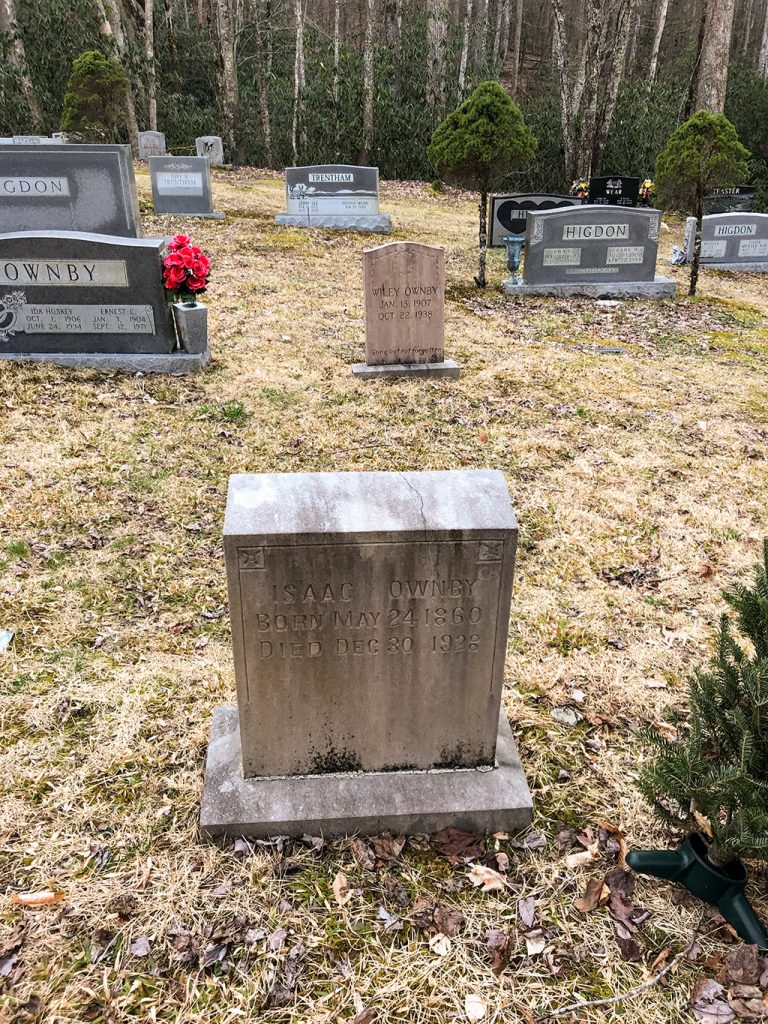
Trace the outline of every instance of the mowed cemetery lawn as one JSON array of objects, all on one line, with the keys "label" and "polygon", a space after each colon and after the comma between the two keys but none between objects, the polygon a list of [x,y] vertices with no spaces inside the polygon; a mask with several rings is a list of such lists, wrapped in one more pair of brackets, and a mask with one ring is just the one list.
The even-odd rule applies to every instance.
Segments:
[{"label": "mowed cemetery lawn", "polygon": [[[444,245],[447,259],[446,354],[463,366],[460,380],[356,381],[350,367],[364,356],[361,250],[387,238],[275,227],[283,196],[282,178],[260,172],[214,172],[216,207],[229,215],[224,223],[156,217],[150,213],[148,176],[138,173],[147,236],[188,231],[214,260],[208,303],[213,362],[204,373],[186,378],[76,372],[42,365],[0,364],[0,626],[17,632],[0,661],[0,1019],[15,1022],[337,1022],[357,1018],[359,1022],[531,1021],[551,1009],[628,992],[700,938],[662,981],[622,1003],[564,1014],[562,1021],[693,1021],[688,1001],[697,978],[714,977],[729,948],[727,930],[696,901],[660,881],[639,877],[630,901],[651,914],[629,939],[606,904],[584,913],[574,901],[616,864],[622,844],[670,846],[678,837],[651,818],[633,783],[644,750],[638,732],[684,700],[684,674],[708,657],[710,631],[722,608],[720,592],[756,562],[766,524],[768,300],[764,278],[702,272],[699,299],[687,300],[687,270],[658,267],[680,283],[676,301],[600,304],[590,300],[510,300],[498,291],[505,255],[491,252],[489,290],[475,290],[475,197],[433,194],[425,185],[383,183],[382,210],[393,213],[397,238]],[[428,470],[495,467],[505,472],[521,531],[503,695],[535,801],[534,829],[522,836],[494,836],[463,851],[424,839],[207,843],[196,831],[204,761],[213,708],[236,702],[221,534],[227,479],[234,472]],[[487,891],[472,885],[470,863],[501,872],[507,886]],[[64,895],[37,910],[15,904],[13,894],[48,890]],[[758,912],[768,915],[767,878],[756,868],[750,892]],[[664,260],[683,236],[679,223],[661,238]]]}]

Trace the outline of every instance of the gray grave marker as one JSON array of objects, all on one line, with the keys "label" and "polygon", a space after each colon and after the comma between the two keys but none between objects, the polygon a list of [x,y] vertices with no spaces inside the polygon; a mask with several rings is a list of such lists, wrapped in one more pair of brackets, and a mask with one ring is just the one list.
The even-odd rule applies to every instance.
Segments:
[{"label": "gray grave marker", "polygon": [[224,534],[239,711],[226,707],[215,711],[204,784],[201,824],[207,834],[293,835],[361,831],[434,832],[447,825],[478,831],[524,827],[531,820],[530,798],[507,720],[500,706],[518,525],[501,472],[457,471],[452,472],[270,474],[233,476],[230,480]]},{"label": "gray grave marker", "polygon": [[159,239],[133,239],[97,234],[46,231],[0,234],[0,359],[31,359],[84,367],[185,372],[207,363],[208,351],[192,355],[178,350],[175,327],[162,285],[162,257],[166,241]]},{"label": "gray grave marker", "polygon": [[39,135],[16,135],[11,138],[14,145],[42,145],[51,141],[50,137]]},{"label": "gray grave marker", "polygon": [[156,131],[144,131],[138,133],[138,158],[141,160],[147,160],[152,156],[162,156],[166,155],[166,142],[164,133]]},{"label": "gray grave marker", "polygon": [[219,219],[223,219],[226,214],[213,211],[209,161],[204,157],[168,157],[149,157],[149,164],[155,212]]},{"label": "gray grave marker", "polygon": [[566,196],[555,194],[518,194],[491,196],[490,225],[490,246],[495,247],[504,247],[504,236],[524,236],[527,226],[528,212],[583,205],[581,199],[576,196]]},{"label": "gray grave marker", "polygon": [[[768,215],[742,211],[704,216],[702,220],[702,234],[700,258],[700,265],[717,269],[768,272]],[[684,245],[687,261],[692,262],[695,242],[696,219],[692,217],[687,219]]]},{"label": "gray grave marker", "polygon": [[325,227],[383,233],[391,232],[391,217],[379,212],[378,168],[349,165],[317,165],[313,166],[286,168],[286,212],[275,216],[278,224],[300,227]]},{"label": "gray grave marker", "polygon": [[223,142],[221,137],[211,136],[204,136],[196,139],[196,150],[197,156],[204,157],[208,159],[211,166],[220,166],[224,165],[224,159]]},{"label": "gray grave marker", "polygon": [[46,145],[16,146],[0,148],[0,224],[5,232],[36,230],[83,231],[129,237],[140,237],[142,233],[130,147],[121,145],[73,145],[50,143]]}]

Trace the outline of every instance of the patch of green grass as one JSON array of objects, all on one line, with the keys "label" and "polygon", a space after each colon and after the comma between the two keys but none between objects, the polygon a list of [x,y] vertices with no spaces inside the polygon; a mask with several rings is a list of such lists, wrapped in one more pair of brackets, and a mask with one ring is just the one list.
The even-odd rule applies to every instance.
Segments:
[{"label": "patch of green grass", "polygon": [[296,400],[294,396],[273,387],[262,387],[261,392],[262,396],[273,405],[283,408],[293,405]]},{"label": "patch of green grass", "polygon": [[227,423],[233,425],[243,425],[252,415],[242,402],[235,400],[230,400],[216,404],[204,403],[199,407],[197,418],[203,418],[218,422]]},{"label": "patch of green grass", "polygon": [[30,546],[24,541],[13,541],[8,544],[7,549],[8,553],[13,557],[18,558],[26,558],[30,553]]}]

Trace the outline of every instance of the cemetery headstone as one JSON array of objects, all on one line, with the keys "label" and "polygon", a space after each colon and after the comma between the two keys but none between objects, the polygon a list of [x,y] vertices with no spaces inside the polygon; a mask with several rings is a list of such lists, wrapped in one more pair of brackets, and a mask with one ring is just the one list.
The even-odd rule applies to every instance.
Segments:
[{"label": "cemetery headstone", "polygon": [[459,368],[453,360],[446,360],[444,354],[444,295],[445,285],[444,252],[443,248],[412,242],[393,242],[363,251],[363,272],[366,336],[366,363],[353,366],[353,374],[362,377],[432,376],[459,376]]},{"label": "cemetery headstone", "polygon": [[594,205],[614,205],[630,207],[635,207],[639,199],[640,177],[614,176],[595,177],[590,179],[587,203]]},{"label": "cemetery headstone", "polygon": [[[745,212],[733,212],[704,216],[702,220],[702,233],[700,257],[700,265],[717,269],[768,272],[768,214]],[[692,217],[687,219],[684,245],[687,262],[693,261],[696,225],[696,219]]]},{"label": "cemetery headstone", "polygon": [[751,212],[756,190],[754,186],[742,186],[719,189],[710,195],[704,197],[703,206],[705,215],[735,212]]},{"label": "cemetery headstone", "polygon": [[0,148],[0,225],[3,231],[59,230],[92,232],[128,237],[140,237],[142,232],[131,151],[128,145],[73,145],[50,143],[46,145],[17,146]]},{"label": "cemetery headstone", "polygon": [[502,283],[503,291],[513,295],[585,295],[599,297],[629,297],[660,298],[674,294],[674,281],[655,275],[661,215],[660,211],[611,206],[583,206],[540,212],[530,212],[526,237],[523,283],[519,285],[511,279]]},{"label": "cemetery headstone", "polygon": [[49,137],[38,135],[16,135],[12,137],[13,145],[42,145],[51,141]]},{"label": "cemetery headstone", "polygon": [[139,371],[184,372],[201,368],[208,360],[208,351],[190,353],[179,350],[173,317],[165,297],[162,278],[163,239],[137,239],[76,232],[39,231],[0,234],[0,360],[31,359],[78,367]]},{"label": "cemetery headstone", "polygon": [[494,471],[298,473],[231,476],[223,531],[239,707],[215,710],[206,767],[200,826],[204,833],[264,836],[363,832],[435,832],[448,825],[475,832],[523,828],[531,819],[531,801],[507,719],[500,706],[518,525],[502,474]]},{"label": "cemetery headstone", "polygon": [[510,236],[525,236],[528,213],[533,210],[543,210],[582,205],[578,196],[565,196],[554,194],[521,194],[517,195],[491,196],[490,226],[490,246],[495,247],[505,246],[504,238]]},{"label": "cemetery headstone", "polygon": [[182,214],[188,216],[222,219],[226,216],[223,212],[214,212],[211,185],[209,161],[204,157],[166,157],[149,157],[149,163],[154,209],[156,213]]},{"label": "cemetery headstone", "polygon": [[384,233],[391,232],[391,217],[379,211],[379,183],[378,168],[349,165],[319,165],[314,166],[286,168],[286,212],[276,215],[276,223],[297,227],[321,227]]},{"label": "cemetery headstone", "polygon": [[138,133],[138,158],[141,160],[147,160],[152,156],[162,156],[166,155],[166,142],[164,133],[156,131],[143,131]]},{"label": "cemetery headstone", "polygon": [[196,150],[197,156],[204,157],[208,159],[211,166],[220,166],[224,165],[224,159],[223,142],[221,137],[211,136],[205,136],[196,138]]}]

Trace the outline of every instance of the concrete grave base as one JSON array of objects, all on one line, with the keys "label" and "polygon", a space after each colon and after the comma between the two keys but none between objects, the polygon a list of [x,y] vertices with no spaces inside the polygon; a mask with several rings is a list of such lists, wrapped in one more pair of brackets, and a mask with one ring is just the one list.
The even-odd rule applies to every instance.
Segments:
[{"label": "concrete grave base", "polygon": [[431,363],[371,365],[363,363],[353,365],[352,371],[355,376],[365,379],[377,378],[382,379],[405,377],[450,377],[457,378],[460,374],[460,368],[454,360],[445,360],[441,362]]},{"label": "concrete grave base", "polygon": [[208,213],[193,213],[173,214],[176,216],[180,216],[198,219],[207,219],[222,220],[226,219],[226,213],[221,211],[215,211]]},{"label": "concrete grave base", "polygon": [[657,275],[653,281],[635,282],[567,283],[540,284],[536,285],[516,284],[510,279],[503,281],[500,287],[507,294],[513,296],[550,296],[554,297],[581,296],[596,298],[623,298],[658,299],[674,296],[676,284],[673,280]]},{"label": "concrete grave base", "polygon": [[[736,272],[759,273],[768,273],[768,262],[762,262],[717,263],[708,260],[699,264],[700,270],[714,270]],[[688,261],[686,265],[690,266],[691,261]]]},{"label": "concrete grave base", "polygon": [[434,833],[449,825],[475,833],[522,829],[530,824],[532,816],[531,798],[508,721],[502,711],[499,722],[496,767],[485,770],[461,769],[329,774],[246,779],[242,777],[240,735],[236,707],[215,709],[205,772],[200,825],[204,836],[243,835],[265,838],[277,835],[379,833],[388,829],[401,834]]},{"label": "concrete grave base", "polygon": [[392,231],[391,217],[387,214],[351,215],[315,215],[311,216],[296,214],[280,213],[275,216],[275,224],[293,227],[316,228],[332,228],[340,230],[350,230],[364,232],[388,234]]},{"label": "concrete grave base", "polygon": [[109,371],[124,371],[132,373],[160,373],[183,374],[199,371],[206,366],[210,358],[210,349],[206,348],[204,352],[192,353],[181,351],[160,354],[124,353],[22,353],[0,352],[0,361],[25,361],[44,362],[79,369],[91,369]]}]

